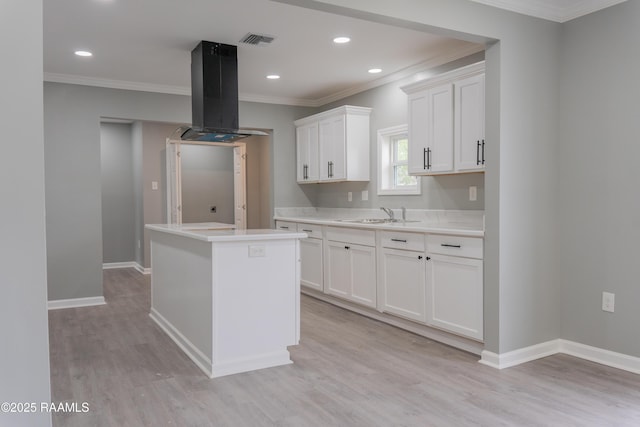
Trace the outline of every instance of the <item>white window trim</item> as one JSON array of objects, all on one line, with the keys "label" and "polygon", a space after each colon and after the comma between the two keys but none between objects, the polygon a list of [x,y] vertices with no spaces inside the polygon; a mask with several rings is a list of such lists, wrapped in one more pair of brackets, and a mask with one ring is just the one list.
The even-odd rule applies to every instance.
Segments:
[{"label": "white window trim", "polygon": [[378,152],[377,167],[378,171],[377,178],[377,195],[421,195],[421,177],[417,176],[417,183],[416,187],[399,189],[389,188],[384,188],[384,183],[392,179],[392,175],[390,171],[391,164],[390,153],[390,146],[392,137],[404,133],[408,133],[408,125],[405,124],[377,130]]}]

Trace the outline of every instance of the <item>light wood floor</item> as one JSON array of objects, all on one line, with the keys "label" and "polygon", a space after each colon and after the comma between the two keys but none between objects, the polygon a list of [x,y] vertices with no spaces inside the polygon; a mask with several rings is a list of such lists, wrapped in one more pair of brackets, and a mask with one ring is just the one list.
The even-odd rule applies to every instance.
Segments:
[{"label": "light wood floor", "polygon": [[207,378],[148,317],[150,302],[150,279],[130,269],[104,271],[106,306],[49,311],[53,402],[89,402],[89,414],[54,414],[54,426],[442,426],[640,426],[640,376],[564,355],[558,355],[501,371],[478,364],[477,357],[307,297],[302,297],[302,336],[301,345],[289,348],[295,364],[214,379]]}]

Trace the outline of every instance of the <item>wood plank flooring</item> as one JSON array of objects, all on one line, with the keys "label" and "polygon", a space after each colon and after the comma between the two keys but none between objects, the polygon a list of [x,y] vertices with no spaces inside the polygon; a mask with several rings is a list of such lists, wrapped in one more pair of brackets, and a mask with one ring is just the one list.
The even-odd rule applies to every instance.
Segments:
[{"label": "wood plank flooring", "polygon": [[89,413],[54,414],[54,426],[385,426],[640,426],[640,376],[564,355],[557,355],[500,371],[478,364],[477,357],[307,297],[302,298],[302,336],[301,345],[289,348],[295,364],[214,379],[207,378],[149,318],[150,296],[149,277],[130,269],[104,271],[104,291],[108,305],[49,311],[52,397],[54,402],[89,402]]}]

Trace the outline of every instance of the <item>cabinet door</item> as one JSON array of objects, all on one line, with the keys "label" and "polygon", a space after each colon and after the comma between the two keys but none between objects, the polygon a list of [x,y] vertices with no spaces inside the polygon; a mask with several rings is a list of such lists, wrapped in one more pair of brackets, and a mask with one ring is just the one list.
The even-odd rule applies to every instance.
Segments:
[{"label": "cabinet door", "polygon": [[381,282],[382,295],[380,295],[382,310],[402,317],[421,322],[426,322],[426,268],[425,253],[384,248],[381,255]]},{"label": "cabinet door", "polygon": [[429,90],[428,94],[429,114],[427,121],[429,127],[427,142],[428,147],[427,160],[427,171],[440,173],[453,171],[453,92],[451,84],[446,84]]},{"label": "cabinet door", "polygon": [[351,271],[351,300],[370,307],[376,307],[376,275],[375,248],[373,247],[358,245],[348,245],[350,249],[346,250],[349,254]]},{"label": "cabinet door", "polygon": [[321,181],[338,181],[346,179],[346,120],[345,115],[340,115],[320,121],[319,126],[319,171],[319,176]]},{"label": "cabinet door", "polygon": [[321,291],[323,290],[323,256],[322,251],[323,243],[322,239],[310,238],[300,239],[301,271],[301,284],[306,287]]},{"label": "cabinet door", "polygon": [[427,264],[427,301],[428,305],[427,316],[428,324],[448,331],[479,340],[483,339],[483,261],[481,260],[433,254]]},{"label": "cabinet door", "polygon": [[327,241],[325,255],[325,292],[329,294],[347,299],[360,304],[372,307],[376,307],[376,279],[375,248],[367,246],[331,241]]},{"label": "cabinet door", "polygon": [[410,174],[423,174],[427,173],[427,152],[428,126],[427,122],[428,112],[428,91],[422,91],[410,95],[408,99],[409,103],[408,109],[409,111],[408,125],[409,135],[409,149],[408,168]]},{"label": "cabinet door", "polygon": [[485,119],[484,96],[484,75],[479,75],[455,82],[455,130],[456,170],[463,171],[484,170],[485,156],[484,123]]},{"label": "cabinet door", "polygon": [[326,242],[324,273],[325,281],[325,292],[339,297],[350,298],[351,278],[351,263],[348,251],[349,244],[331,241]]},{"label": "cabinet door", "polygon": [[297,179],[298,183],[308,183],[317,182],[319,178],[318,173],[318,123],[313,123],[307,125],[301,126],[296,129],[297,170]]}]

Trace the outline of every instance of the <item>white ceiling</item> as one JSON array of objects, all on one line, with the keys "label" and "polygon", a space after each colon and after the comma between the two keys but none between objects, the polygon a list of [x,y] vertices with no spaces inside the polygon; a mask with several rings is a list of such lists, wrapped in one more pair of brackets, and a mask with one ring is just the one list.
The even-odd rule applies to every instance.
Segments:
[{"label": "white ceiling", "polygon": [[[190,95],[190,52],[200,40],[238,45],[240,99],[295,105],[318,106],[378,85],[483,50],[481,45],[303,8],[266,0],[44,0],[44,80],[118,88]],[[621,0],[560,0],[473,0],[495,6],[513,9],[528,4],[536,9],[556,10],[561,2],[564,10],[578,3],[600,4],[604,7]],[[249,32],[274,36],[275,40],[270,45],[262,46],[243,45],[238,42]],[[336,45],[331,41],[337,35],[349,35],[353,41],[345,45]],[[72,53],[77,50],[90,50],[95,56],[81,59]],[[366,71],[373,67],[383,68],[382,74],[372,75]],[[281,80],[266,80],[265,75],[281,74]]]},{"label": "white ceiling", "polygon": [[470,0],[519,13],[557,22],[565,22],[625,1],[627,0]]}]

